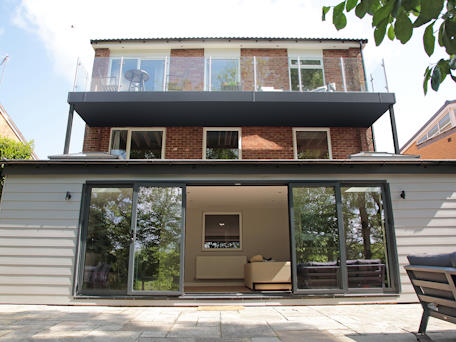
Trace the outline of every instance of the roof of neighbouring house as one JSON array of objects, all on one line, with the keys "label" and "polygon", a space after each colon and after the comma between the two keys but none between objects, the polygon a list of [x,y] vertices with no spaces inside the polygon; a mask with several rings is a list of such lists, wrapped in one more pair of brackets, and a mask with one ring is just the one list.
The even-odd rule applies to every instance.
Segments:
[{"label": "roof of neighbouring house", "polygon": [[434,113],[436,114],[432,115],[430,119],[419,129],[416,132],[400,149],[401,152],[413,141],[417,138],[430,123],[438,116],[439,116],[446,107],[452,104],[456,104],[456,100],[448,100]]},{"label": "roof of neighbouring house", "polygon": [[367,39],[359,38],[331,38],[317,37],[313,38],[309,37],[162,37],[164,38],[158,37],[154,38],[121,38],[99,39],[91,39],[91,44],[101,43],[122,42],[152,42],[157,41],[161,42],[174,41],[172,42],[181,41],[218,41],[222,40],[237,41],[292,41],[301,42],[305,41],[320,42],[359,42],[365,44],[369,41]]}]

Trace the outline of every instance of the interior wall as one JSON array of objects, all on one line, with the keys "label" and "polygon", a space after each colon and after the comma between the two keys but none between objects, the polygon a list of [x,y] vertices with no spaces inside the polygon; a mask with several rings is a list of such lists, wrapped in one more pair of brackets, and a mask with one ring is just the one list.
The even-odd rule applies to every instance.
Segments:
[{"label": "interior wall", "polygon": [[[242,282],[242,280],[235,281],[221,280],[195,280],[196,268],[196,256],[240,256],[244,255],[248,258],[258,254],[272,258],[277,261],[290,261],[290,256],[287,188],[284,186],[250,186],[236,187],[232,186],[220,187],[187,187],[186,233],[185,242],[185,275],[184,280],[186,284],[208,284]],[[221,250],[213,251],[202,250],[203,240],[203,212],[241,212],[242,224],[242,250],[236,251],[225,251]]]}]

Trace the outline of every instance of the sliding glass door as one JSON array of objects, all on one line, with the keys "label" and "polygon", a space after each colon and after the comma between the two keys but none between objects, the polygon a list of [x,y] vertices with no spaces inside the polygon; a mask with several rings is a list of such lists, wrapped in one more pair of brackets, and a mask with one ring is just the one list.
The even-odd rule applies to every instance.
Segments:
[{"label": "sliding glass door", "polygon": [[391,215],[388,209],[389,202],[385,201],[387,186],[383,184],[328,183],[292,184],[289,190],[293,271],[294,293],[329,293],[397,291],[397,260],[394,237],[390,222]]},{"label": "sliding glass door", "polygon": [[184,218],[183,203],[183,187],[177,187],[138,185],[135,190],[135,215],[134,219],[136,222],[131,249],[130,262],[131,275],[130,284],[130,293],[135,294],[179,294],[181,290],[181,275],[183,255],[182,251],[184,238],[183,237],[184,232],[183,225]]},{"label": "sliding glass door", "polygon": [[145,295],[149,294],[178,295],[182,293],[184,233],[184,216],[185,191],[184,186],[139,184],[131,185],[116,185],[93,185],[87,186],[84,209],[83,228],[81,236],[81,253],[77,290],[77,294],[110,296],[117,295]]}]

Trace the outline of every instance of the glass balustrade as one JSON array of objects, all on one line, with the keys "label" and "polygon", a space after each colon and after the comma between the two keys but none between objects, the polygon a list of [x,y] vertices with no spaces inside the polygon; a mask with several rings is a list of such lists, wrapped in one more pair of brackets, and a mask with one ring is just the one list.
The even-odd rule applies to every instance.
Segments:
[{"label": "glass balustrade", "polygon": [[180,57],[96,57],[94,61],[91,74],[87,72],[83,65],[78,62],[73,91],[108,92],[152,92],[175,91],[248,91],[281,92],[345,92],[386,91],[384,74],[377,72],[374,79],[373,74],[365,74],[361,58],[329,57],[279,57],[257,56],[234,58]]}]

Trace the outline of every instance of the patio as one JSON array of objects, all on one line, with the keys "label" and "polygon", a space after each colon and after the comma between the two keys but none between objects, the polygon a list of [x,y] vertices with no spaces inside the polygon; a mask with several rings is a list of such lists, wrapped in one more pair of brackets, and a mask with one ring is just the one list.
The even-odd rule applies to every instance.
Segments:
[{"label": "patio", "polygon": [[[370,341],[417,341],[413,333],[417,331],[422,311],[421,306],[417,304],[397,304],[393,305],[366,305],[245,307],[241,306],[223,307],[123,307],[77,306],[13,305],[0,305],[0,341],[107,341],[204,342],[214,341],[239,342],[318,341],[353,341],[357,342]],[[456,326],[430,317],[428,336],[434,341],[456,341]]]}]

